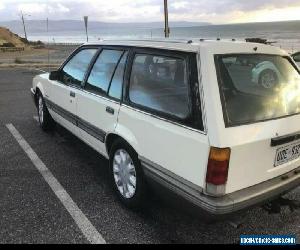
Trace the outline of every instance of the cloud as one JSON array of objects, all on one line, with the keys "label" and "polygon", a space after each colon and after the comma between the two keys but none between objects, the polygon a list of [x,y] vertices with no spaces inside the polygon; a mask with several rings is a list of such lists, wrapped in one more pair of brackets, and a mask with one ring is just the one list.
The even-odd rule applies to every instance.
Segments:
[{"label": "cloud", "polygon": [[0,3],[0,11],[4,9],[5,9],[5,5],[2,3]]},{"label": "cloud", "polygon": [[19,4],[17,7],[18,12],[22,12],[21,11],[27,14],[30,14],[39,16],[49,14],[65,13],[70,12],[70,9],[64,6],[63,4],[59,3],[50,4],[44,3],[22,3],[24,4]]},{"label": "cloud", "polygon": [[63,4],[59,3],[57,5],[57,11],[62,13],[66,13],[70,12],[70,9],[64,6]]},{"label": "cloud", "polygon": [[[5,4],[5,11],[1,11],[0,20],[11,19],[17,17],[18,12],[21,10],[30,14],[32,19],[41,19],[47,17],[54,19],[82,19],[82,16],[89,15],[91,20],[106,21],[142,22],[157,21],[163,20],[163,0],[76,0],[0,0],[0,10]],[[255,19],[256,14],[265,11],[278,11],[288,8],[293,8],[300,7],[300,1],[298,0],[201,0],[169,0],[169,4],[170,20],[178,21],[182,20],[191,21],[208,21],[214,23],[227,22],[235,22],[241,20],[246,20],[248,15]]]},{"label": "cloud", "polygon": [[204,14],[211,14],[213,13],[222,14],[234,11],[240,11],[244,12],[251,11],[268,8],[278,8],[295,6],[299,6],[300,4],[298,0],[253,0],[249,1],[243,0],[200,0],[196,1],[188,0],[183,1],[170,2],[171,9],[177,11],[175,12],[187,11],[190,13],[200,12]]},{"label": "cloud", "polygon": [[21,11],[29,14],[44,13],[47,11],[47,4],[30,3],[25,3],[23,4],[19,4],[17,7],[17,11],[19,12]]}]

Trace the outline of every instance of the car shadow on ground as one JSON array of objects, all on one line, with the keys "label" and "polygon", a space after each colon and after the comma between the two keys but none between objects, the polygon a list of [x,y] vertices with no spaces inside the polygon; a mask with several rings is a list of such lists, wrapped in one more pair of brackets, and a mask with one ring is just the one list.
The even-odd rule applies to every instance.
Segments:
[{"label": "car shadow on ground", "polygon": [[[117,206],[125,213],[136,218],[143,223],[150,225],[158,232],[156,235],[160,242],[173,243],[214,243],[218,242],[227,243],[239,243],[239,236],[243,234],[252,234],[289,233],[290,224],[295,222],[295,218],[300,218],[299,210],[291,214],[288,209],[283,209],[281,214],[270,215],[260,207],[254,208],[244,212],[231,219],[230,218],[219,221],[207,220],[199,214],[193,214],[186,209],[186,204],[182,203],[176,206],[176,202],[170,202],[170,200],[165,200],[151,188],[148,191],[148,196],[142,208],[136,211],[130,210],[118,203],[117,198],[110,187],[108,161],[103,157],[68,131],[58,124],[53,132],[48,135],[55,137],[59,144],[64,144],[69,149],[71,154],[80,155],[88,168],[89,174],[95,176],[95,180],[99,186],[106,186],[105,190]],[[299,193],[297,189],[293,193],[286,195],[290,198],[299,199]],[[236,228],[229,224],[232,222],[236,223],[243,222]],[[300,236],[300,228],[296,228],[296,234]]]}]

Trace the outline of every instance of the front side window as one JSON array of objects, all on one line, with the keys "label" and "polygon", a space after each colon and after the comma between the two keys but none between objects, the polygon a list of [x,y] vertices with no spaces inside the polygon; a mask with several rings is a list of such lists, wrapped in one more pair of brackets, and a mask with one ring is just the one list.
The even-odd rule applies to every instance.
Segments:
[{"label": "front side window", "polygon": [[187,118],[190,114],[189,83],[188,85],[186,64],[185,59],[161,56],[137,54],[134,59],[130,81],[129,94],[129,98],[132,103],[147,109],[164,113],[183,120]]},{"label": "front side window", "polygon": [[113,50],[108,50],[104,49],[99,56],[94,65],[91,72],[86,85],[86,89],[89,90],[102,94],[106,94],[108,91],[109,86],[116,69],[117,66],[123,54],[123,51]]},{"label": "front side window", "polygon": [[242,54],[235,55],[217,56],[216,63],[219,73],[219,83],[225,121],[227,126],[233,126],[242,124],[253,123],[272,119],[276,119],[300,113],[300,78],[299,73],[287,57],[276,55]]},{"label": "front side window", "polygon": [[96,55],[97,49],[85,49],[81,50],[74,56],[72,58],[64,67],[62,71],[62,81],[64,84],[71,85],[79,85],[79,87],[84,79],[84,78],[90,63],[91,63],[92,58]]}]

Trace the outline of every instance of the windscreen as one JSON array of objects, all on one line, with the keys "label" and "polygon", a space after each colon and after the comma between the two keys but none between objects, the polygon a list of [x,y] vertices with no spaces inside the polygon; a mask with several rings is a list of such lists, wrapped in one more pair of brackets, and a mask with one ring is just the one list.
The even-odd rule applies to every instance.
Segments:
[{"label": "windscreen", "polygon": [[277,55],[241,54],[234,54],[236,55],[216,56],[216,63],[224,116],[225,122],[228,127],[280,118],[300,113],[300,76],[298,71],[293,65],[288,57],[284,57]]}]

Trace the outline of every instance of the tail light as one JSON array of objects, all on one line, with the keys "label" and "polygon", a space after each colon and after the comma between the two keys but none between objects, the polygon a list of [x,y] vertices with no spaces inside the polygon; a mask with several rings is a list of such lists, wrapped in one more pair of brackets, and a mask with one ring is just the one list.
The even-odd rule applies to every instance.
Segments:
[{"label": "tail light", "polygon": [[225,186],[227,182],[228,177],[229,165],[231,150],[230,148],[225,148],[223,149],[211,147],[208,163],[206,180],[207,186],[207,193],[213,195],[220,196],[218,195],[223,195],[225,192]]}]

